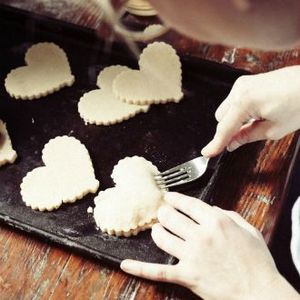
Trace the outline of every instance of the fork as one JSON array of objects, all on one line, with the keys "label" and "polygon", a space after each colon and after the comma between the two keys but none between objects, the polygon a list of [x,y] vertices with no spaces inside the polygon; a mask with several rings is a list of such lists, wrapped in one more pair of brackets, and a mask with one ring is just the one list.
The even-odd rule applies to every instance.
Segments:
[{"label": "fork", "polygon": [[184,163],[176,166],[170,169],[160,173],[154,176],[154,178],[158,186],[162,189],[167,190],[168,188],[188,183],[193,181],[197,179],[202,176],[205,172],[208,166],[209,158],[203,157],[205,156],[200,156]]}]

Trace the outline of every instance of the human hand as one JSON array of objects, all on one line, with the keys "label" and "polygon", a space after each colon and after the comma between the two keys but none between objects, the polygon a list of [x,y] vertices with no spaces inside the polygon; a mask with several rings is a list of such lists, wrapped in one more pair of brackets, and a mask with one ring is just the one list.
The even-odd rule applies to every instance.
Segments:
[{"label": "human hand", "polygon": [[288,299],[275,297],[269,298],[264,294],[271,291],[280,294],[275,287],[281,280],[271,255],[259,231],[249,224],[237,213],[210,206],[198,199],[175,193],[165,193],[165,199],[168,205],[159,210],[158,217],[160,224],[153,225],[152,232],[152,238],[158,247],[179,259],[177,265],[163,265],[126,260],[122,262],[121,267],[125,272],[149,279],[176,283],[185,286],[204,299],[256,299]]},{"label": "human hand", "polygon": [[277,140],[294,131],[300,128],[300,66],[292,66],[270,72],[254,75],[242,76],[234,84],[230,93],[217,110],[215,115],[218,122],[217,129],[214,138],[206,147],[202,149],[202,154],[209,157],[214,156],[223,151],[226,146],[230,152],[247,143],[266,139],[273,140]]}]

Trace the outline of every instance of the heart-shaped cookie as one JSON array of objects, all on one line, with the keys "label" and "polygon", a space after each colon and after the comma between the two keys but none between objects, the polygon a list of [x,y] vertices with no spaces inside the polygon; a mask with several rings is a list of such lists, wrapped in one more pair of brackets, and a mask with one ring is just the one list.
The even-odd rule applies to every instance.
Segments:
[{"label": "heart-shaped cookie", "polygon": [[0,121],[0,166],[1,166],[7,163],[12,163],[16,160],[17,156],[17,154],[15,150],[13,150],[11,141],[7,130],[6,125],[1,119]]},{"label": "heart-shaped cookie", "polygon": [[46,210],[50,211],[59,207],[63,203],[74,202],[89,193],[95,193],[99,186],[99,182],[95,177],[93,166],[87,149],[81,142],[73,137],[65,136],[59,136],[49,141],[45,146],[42,152],[42,159],[45,165],[37,168],[29,172],[23,179],[21,186],[21,194],[24,202],[33,209],[42,211]]},{"label": "heart-shaped cookie", "polygon": [[116,77],[113,83],[113,91],[118,98],[128,103],[139,104],[152,104],[165,103],[171,101],[177,102],[181,100],[183,96],[181,85],[181,64],[175,50],[169,45],[163,42],[154,42],[146,47],[140,56],[139,63],[140,70],[130,70],[123,72]]},{"label": "heart-shaped cookie", "polygon": [[149,110],[149,105],[134,105],[123,102],[114,95],[112,91],[112,87],[113,81],[117,75],[130,69],[125,66],[116,65],[105,68],[99,75],[97,81],[97,86],[101,89],[94,90],[84,94],[81,98],[78,104],[78,110],[81,117],[88,123],[99,125],[109,125],[124,121],[132,117],[141,112],[145,112]]},{"label": "heart-shaped cookie", "polygon": [[19,67],[11,71],[7,76],[5,80],[5,87],[10,96],[19,99],[30,100],[42,97],[52,93],[66,86],[71,86],[74,82],[74,77],[71,72],[68,59],[65,53],[60,47],[53,43],[39,43],[34,45],[27,50],[25,57],[26,66]]},{"label": "heart-shaped cookie", "polygon": [[135,156],[133,157],[127,157],[119,161],[114,168],[111,176],[117,186],[99,192],[98,196],[94,200],[95,203],[94,216],[97,226],[103,231],[111,235],[124,236],[128,236],[135,235],[139,232],[147,229],[157,222],[157,210],[163,203],[163,196],[162,192],[157,186],[154,179],[154,175],[159,173],[157,168],[153,164],[142,157]]}]

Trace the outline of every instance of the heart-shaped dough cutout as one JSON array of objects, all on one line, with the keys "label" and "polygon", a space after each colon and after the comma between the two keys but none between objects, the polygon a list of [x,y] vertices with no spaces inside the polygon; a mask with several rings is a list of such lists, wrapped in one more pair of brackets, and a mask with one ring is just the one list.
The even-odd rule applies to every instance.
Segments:
[{"label": "heart-shaped dough cutout", "polygon": [[35,168],[24,177],[21,186],[21,194],[24,202],[33,209],[50,211],[59,207],[63,203],[74,202],[89,193],[95,193],[99,186],[99,182],[95,177],[93,166],[87,149],[80,141],[73,137],[65,136],[59,136],[49,141],[45,146],[42,152],[42,159],[45,166]]},{"label": "heart-shaped dough cutout", "polygon": [[53,43],[39,43],[34,45],[27,50],[25,57],[26,66],[19,67],[11,71],[7,76],[5,80],[5,87],[10,96],[19,99],[30,100],[40,98],[56,91],[66,86],[71,86],[74,82],[74,77],[71,72],[68,59],[65,53],[60,47]]},{"label": "heart-shaped dough cutout", "polygon": [[114,66],[106,67],[99,75],[97,81],[97,85],[100,89],[90,91],[82,96],[78,104],[78,110],[81,117],[88,123],[99,125],[109,125],[124,121],[132,117],[141,112],[145,112],[149,110],[149,105],[134,105],[126,103],[117,98],[113,93],[112,88],[113,81],[117,75],[130,69],[125,66],[116,65]]},{"label": "heart-shaped dough cutout", "polygon": [[0,122],[0,166],[1,166],[8,163],[12,163],[15,161],[17,157],[17,153],[16,152],[12,147],[11,139],[10,138],[7,130],[6,125],[1,119]]},{"label": "heart-shaped dough cutout", "polygon": [[112,178],[117,186],[107,189],[104,191],[100,191],[94,202],[95,202],[94,217],[97,225],[102,231],[111,235],[124,236],[128,236],[135,235],[139,232],[147,229],[157,222],[157,210],[163,203],[163,194],[156,184],[154,179],[154,175],[159,174],[158,170],[153,164],[142,157],[135,156],[133,157],[127,157],[119,161],[112,171]]},{"label": "heart-shaped dough cutout", "polygon": [[132,70],[124,71],[116,77],[113,83],[113,91],[117,97],[128,103],[139,104],[154,104],[170,102],[170,101],[177,102],[181,100],[183,96],[181,85],[181,65],[180,60],[175,51],[171,46],[163,42],[154,42],[146,47],[140,56],[139,63],[140,70]]}]

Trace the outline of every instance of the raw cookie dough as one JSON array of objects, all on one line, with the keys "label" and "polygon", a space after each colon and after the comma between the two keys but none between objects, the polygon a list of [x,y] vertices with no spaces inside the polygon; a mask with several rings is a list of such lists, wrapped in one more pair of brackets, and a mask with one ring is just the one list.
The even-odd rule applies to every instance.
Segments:
[{"label": "raw cookie dough", "polygon": [[177,102],[181,100],[183,96],[181,85],[182,74],[180,60],[174,49],[169,45],[163,42],[154,42],[146,47],[140,56],[139,63],[140,70],[132,70],[124,71],[116,77],[113,83],[113,91],[118,98],[128,103],[144,105],[145,104],[152,104],[165,103],[170,101]]},{"label": "raw cookie dough", "polygon": [[39,43],[32,46],[26,51],[25,60],[26,66],[19,67],[10,71],[5,80],[5,87],[10,96],[19,99],[30,100],[42,97],[52,93],[66,86],[71,86],[74,82],[74,77],[71,72],[68,59],[65,53],[60,47],[53,43],[43,42],[45,43]]},{"label": "raw cookie dough", "polygon": [[44,147],[42,154],[42,160],[46,166],[38,167],[27,173],[21,184],[21,192],[22,198],[26,205],[41,211],[45,210],[50,211],[58,208],[63,203],[74,202],[89,193],[95,193],[99,186],[99,182],[95,177],[93,166],[87,149],[80,141],[73,137],[65,136],[59,136],[49,141]]},{"label": "raw cookie dough", "polygon": [[159,173],[158,169],[150,162],[142,157],[135,156],[122,159],[114,168],[111,176],[117,186],[107,189],[104,191],[100,191],[98,195],[95,199],[94,217],[97,225],[102,231],[111,235],[124,236],[128,236],[135,235],[139,232],[147,229],[157,222],[157,210],[163,203],[163,193],[157,186],[154,180],[154,175]]},{"label": "raw cookie dough", "polygon": [[97,80],[97,85],[100,89],[90,91],[84,94],[81,98],[78,104],[78,110],[81,117],[88,123],[99,125],[109,125],[124,121],[132,117],[141,112],[145,112],[149,110],[149,105],[136,105],[128,104],[122,101],[115,96],[112,91],[112,86],[114,78],[119,74],[130,69],[125,66],[115,65],[106,68],[102,71],[100,73]]},{"label": "raw cookie dough", "polygon": [[6,125],[1,119],[0,122],[0,166],[1,166],[7,163],[14,163],[17,157],[17,155],[16,151],[12,148],[12,144],[7,130]]}]

